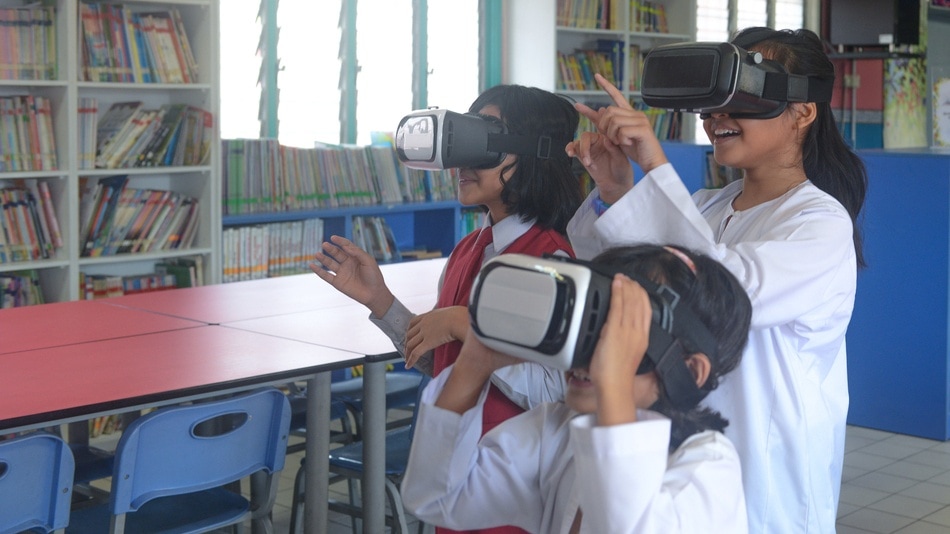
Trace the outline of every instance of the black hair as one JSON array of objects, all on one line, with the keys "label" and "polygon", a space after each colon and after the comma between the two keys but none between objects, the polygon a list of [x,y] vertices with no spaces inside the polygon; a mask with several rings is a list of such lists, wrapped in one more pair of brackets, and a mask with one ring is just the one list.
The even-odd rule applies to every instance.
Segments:
[{"label": "black hair", "polygon": [[564,148],[574,138],[580,116],[569,101],[553,93],[536,88],[517,85],[499,85],[482,92],[470,106],[470,112],[477,112],[489,104],[499,107],[501,118],[510,133],[525,135],[548,135],[552,140],[549,158],[540,158],[536,156],[518,155],[515,163],[503,169],[502,176],[514,167],[513,175],[502,186],[501,199],[510,214],[517,215],[523,220],[536,219],[539,225],[565,234],[567,224],[583,200],[580,182],[572,170],[572,160],[568,157]]},{"label": "black hair", "polygon": [[[853,224],[853,239],[858,267],[866,266],[863,254],[862,238],[857,221],[864,202],[868,185],[866,169],[862,161],[846,143],[835,122],[830,102],[815,103],[818,116],[807,132],[802,146],[804,171],[807,177],[814,185],[832,196],[842,204],[849,214]],[[762,52],[764,56],[780,63],[791,73],[834,80],[835,74],[834,65],[826,53],[823,41],[813,32],[807,29],[793,30],[776,30],[759,27],[742,29],[733,39]]]},{"label": "black hair", "polygon": [[[717,388],[721,377],[738,366],[747,341],[752,312],[751,302],[744,288],[734,275],[716,260],[681,247],[673,247],[687,256],[695,267],[695,274],[690,266],[665,247],[656,245],[637,245],[611,248],[596,256],[591,262],[612,268],[631,276],[641,277],[669,287],[680,295],[678,306],[687,306],[706,327],[716,340],[718,354],[714,357],[710,355],[710,375],[700,389],[707,393]],[[687,410],[674,408],[660,382],[660,399],[650,408],[672,419],[670,450],[675,450],[689,436],[708,429],[723,431],[729,422],[718,412],[699,404]],[[698,352],[698,348],[683,344],[687,354]]]}]

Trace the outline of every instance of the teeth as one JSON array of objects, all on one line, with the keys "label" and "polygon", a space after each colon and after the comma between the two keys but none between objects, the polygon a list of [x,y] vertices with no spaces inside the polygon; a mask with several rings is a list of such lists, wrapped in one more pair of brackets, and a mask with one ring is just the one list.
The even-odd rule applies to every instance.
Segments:
[{"label": "teeth", "polygon": [[575,379],[586,381],[590,381],[590,375],[586,372],[578,370],[572,370],[572,374]]},{"label": "teeth", "polygon": [[740,134],[738,130],[725,128],[722,128],[714,130],[714,134],[717,136],[736,135]]}]

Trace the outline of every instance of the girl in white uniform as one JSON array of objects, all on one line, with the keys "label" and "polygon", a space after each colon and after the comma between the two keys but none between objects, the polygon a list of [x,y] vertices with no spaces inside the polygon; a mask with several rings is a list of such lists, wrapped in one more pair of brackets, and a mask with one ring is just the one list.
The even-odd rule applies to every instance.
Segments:
[{"label": "girl in white uniform", "polygon": [[732,444],[720,432],[727,423],[719,414],[696,404],[675,408],[655,370],[641,366],[648,344],[652,310],[645,290],[625,274],[662,283],[680,295],[679,307],[688,306],[713,336],[716,351],[709,357],[681,338],[683,363],[695,379],[700,397],[717,386],[719,378],[737,365],[747,336],[752,306],[738,281],[715,260],[676,248],[646,245],[614,249],[597,257],[595,264],[621,272],[612,281],[610,308],[589,368],[566,371],[568,390],[565,402],[545,403],[500,424],[481,438],[481,411],[492,372],[518,360],[489,350],[470,333],[455,364],[433,380],[422,396],[415,435],[426,439],[414,439],[401,493],[407,509],[425,522],[463,530],[509,523],[534,533],[645,533],[748,532],[740,465]]},{"label": "girl in white uniform", "polygon": [[[749,342],[741,364],[706,401],[731,421],[726,434],[735,444],[742,462],[751,533],[834,533],[841,477],[848,398],[845,337],[854,304],[857,267],[863,264],[856,222],[868,186],[864,165],[840,138],[829,103],[790,103],[781,115],[771,119],[734,118],[720,112],[701,116],[718,163],[744,170],[744,178],[719,190],[702,190],[691,197],[666,158],[645,116],[629,106],[617,89],[601,78],[600,82],[616,104],[598,111],[578,106],[597,126],[600,133],[586,134],[567,147],[569,154],[577,156],[589,169],[598,186],[574,217],[568,231],[579,258],[589,257],[602,248],[620,243],[670,242],[694,249],[721,261],[743,283],[753,303],[753,316]],[[810,31],[780,31],[758,28],[744,31],[733,40],[783,64],[789,72],[833,79],[834,71],[818,37]],[[635,187],[628,157],[647,173]]]}]

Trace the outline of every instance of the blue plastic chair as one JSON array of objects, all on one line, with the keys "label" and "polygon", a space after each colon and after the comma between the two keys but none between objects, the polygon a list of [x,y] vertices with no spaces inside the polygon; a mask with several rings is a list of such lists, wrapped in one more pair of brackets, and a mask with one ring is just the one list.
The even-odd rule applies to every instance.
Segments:
[{"label": "blue plastic chair", "polygon": [[[272,531],[270,512],[276,497],[278,473],[283,469],[291,415],[289,402],[285,394],[276,388],[268,388],[247,394],[200,404],[169,407],[148,414],[136,420],[123,432],[116,449],[109,504],[75,510],[66,534],[117,532],[172,532],[180,534],[205,532],[228,526],[242,527],[246,519],[261,523],[268,532]],[[260,488],[260,502],[254,502],[224,486],[249,476],[253,477],[251,486]]]},{"label": "blue plastic chair", "polygon": [[[421,372],[411,369],[401,371],[387,372],[385,376],[386,392],[386,404],[387,410],[408,408],[414,405],[418,388],[423,376]],[[337,381],[331,383],[331,398],[334,402],[338,401],[343,403],[352,415],[355,423],[354,433],[356,441],[362,438],[362,423],[361,416],[363,409],[363,376]],[[411,421],[411,417],[391,420],[387,425],[387,429],[408,425]]]},{"label": "blue plastic chair", "polygon": [[[412,412],[410,424],[388,430],[386,434],[385,489],[391,513],[385,520],[393,533],[405,534],[408,530],[408,523],[399,490],[399,484],[406,468],[421,394],[431,378],[420,373],[419,380],[413,393]],[[350,503],[346,503],[332,500],[328,503],[329,509],[349,515],[353,520],[353,531],[357,531],[356,522],[362,515],[358,488],[363,472],[363,441],[354,442],[331,450],[329,460],[331,474],[346,479],[348,483]],[[304,503],[305,466],[303,458],[295,479],[290,525],[291,534],[298,532],[302,515],[300,505]],[[420,522],[419,531],[424,527]]]},{"label": "blue plastic chair", "polygon": [[74,461],[70,448],[60,437],[43,432],[37,432],[0,442],[0,534],[13,534],[25,531],[40,532],[62,532],[69,519],[73,483]]}]

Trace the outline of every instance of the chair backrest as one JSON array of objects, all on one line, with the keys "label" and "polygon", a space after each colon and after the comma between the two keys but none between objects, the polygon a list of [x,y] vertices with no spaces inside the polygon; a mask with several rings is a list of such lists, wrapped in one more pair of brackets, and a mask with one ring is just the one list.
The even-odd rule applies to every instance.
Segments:
[{"label": "chair backrest", "polygon": [[193,492],[223,485],[261,470],[273,473],[283,469],[291,414],[290,405],[285,395],[274,387],[217,401],[160,409],[135,420],[124,432],[117,446],[112,486],[112,510],[116,515],[134,511],[146,502],[159,497]]},{"label": "chair backrest", "polygon": [[68,445],[58,436],[39,432],[0,442],[0,534],[17,533],[26,530],[40,528],[47,532],[65,528],[68,522],[71,502],[74,471],[74,458]]}]

